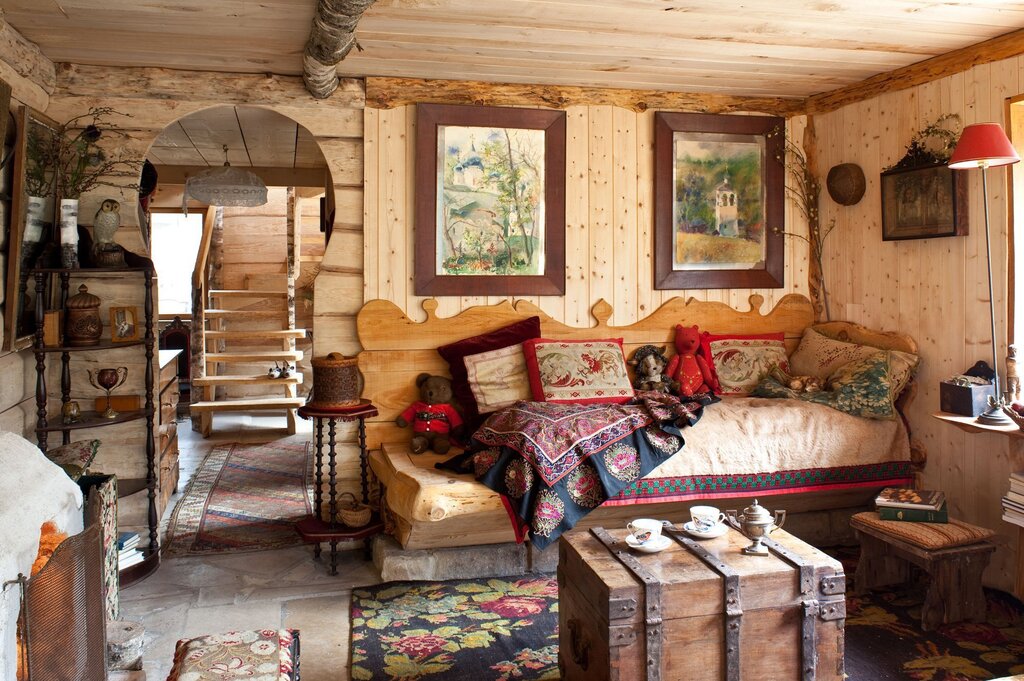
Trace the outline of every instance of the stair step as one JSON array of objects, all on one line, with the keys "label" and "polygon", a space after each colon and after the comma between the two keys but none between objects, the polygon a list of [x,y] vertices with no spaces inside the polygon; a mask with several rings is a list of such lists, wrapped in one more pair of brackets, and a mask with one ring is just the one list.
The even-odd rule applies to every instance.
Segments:
[{"label": "stair step", "polygon": [[299,339],[305,338],[307,334],[306,329],[271,329],[267,330],[253,330],[249,331],[237,330],[207,330],[205,334],[206,340],[242,340],[257,339],[261,340],[270,339],[276,340]]},{"label": "stair step", "polygon": [[209,290],[209,296],[219,298],[269,298],[286,299],[287,295],[287,291],[277,290],[262,290],[240,289],[232,290]]},{"label": "stair step", "polygon": [[271,378],[263,374],[258,374],[254,375],[226,375],[208,376],[200,378],[195,378],[190,381],[193,386],[223,385],[298,385],[303,383],[303,378],[302,374],[291,375],[287,378]]},{"label": "stair step", "polygon": [[266,410],[289,409],[297,408],[305,404],[306,399],[302,397],[289,398],[270,397],[272,398],[248,398],[224,400],[195,402],[190,405],[190,409],[195,413]]},{"label": "stair step", "polygon": [[250,320],[254,318],[267,319],[265,318],[283,319],[287,316],[286,310],[233,310],[212,308],[205,310],[204,314],[207,319],[238,320]]},{"label": "stair step", "polygon": [[205,363],[236,363],[278,361],[290,361],[297,362],[303,358],[303,351],[265,350],[267,351],[240,352],[206,353],[205,358]]}]

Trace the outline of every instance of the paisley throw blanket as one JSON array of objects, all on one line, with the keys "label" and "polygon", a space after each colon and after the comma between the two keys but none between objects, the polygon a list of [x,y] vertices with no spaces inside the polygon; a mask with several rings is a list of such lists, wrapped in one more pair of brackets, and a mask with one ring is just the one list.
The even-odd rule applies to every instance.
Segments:
[{"label": "paisley throw blanket", "polygon": [[683,444],[681,429],[696,423],[702,414],[703,406],[719,400],[711,395],[695,396],[684,402],[674,396],[642,391],[630,404],[572,405],[521,401],[492,415],[475,434],[467,451],[438,465],[442,468],[474,473],[477,479],[501,494],[520,541],[527,537],[541,551],[593,509],[617,494],[679,451]]}]

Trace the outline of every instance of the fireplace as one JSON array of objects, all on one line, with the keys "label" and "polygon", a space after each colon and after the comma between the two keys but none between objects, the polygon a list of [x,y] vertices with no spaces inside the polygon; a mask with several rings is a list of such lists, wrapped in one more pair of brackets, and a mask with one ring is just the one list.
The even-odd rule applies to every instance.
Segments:
[{"label": "fireplace", "polygon": [[39,571],[22,584],[23,594],[18,625],[19,645],[19,681],[94,681],[106,678],[106,628],[102,571],[103,561],[99,500],[95,494],[87,505],[85,530],[63,540]]}]

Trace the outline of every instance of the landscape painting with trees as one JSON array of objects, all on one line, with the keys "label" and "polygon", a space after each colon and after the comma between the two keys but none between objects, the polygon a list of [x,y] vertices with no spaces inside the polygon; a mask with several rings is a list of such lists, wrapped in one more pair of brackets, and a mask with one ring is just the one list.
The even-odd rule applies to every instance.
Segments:
[{"label": "landscape painting with trees", "polygon": [[763,137],[685,132],[675,132],[673,138],[673,257],[672,269],[676,270],[751,269],[764,267],[766,253],[764,168],[765,148]]},{"label": "landscape painting with trees", "polygon": [[443,125],[437,127],[437,204],[436,275],[484,275],[529,276],[545,273],[544,231],[545,219],[545,130],[520,128]]}]

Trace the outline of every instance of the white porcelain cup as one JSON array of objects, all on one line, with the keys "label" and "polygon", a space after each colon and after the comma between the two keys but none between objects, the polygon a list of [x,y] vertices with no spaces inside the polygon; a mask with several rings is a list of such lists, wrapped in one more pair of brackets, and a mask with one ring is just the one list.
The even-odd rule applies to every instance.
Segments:
[{"label": "white porcelain cup", "polygon": [[647,518],[633,520],[633,521],[627,524],[627,529],[631,532],[636,543],[641,545],[658,541],[661,536],[662,528],[666,525],[671,524],[665,521]]},{"label": "white porcelain cup", "polygon": [[690,508],[692,522],[695,529],[699,532],[706,533],[712,531],[721,523],[725,521],[725,514],[714,506],[695,506]]}]

